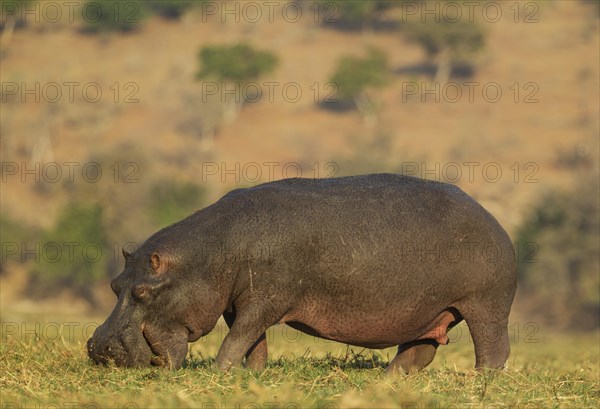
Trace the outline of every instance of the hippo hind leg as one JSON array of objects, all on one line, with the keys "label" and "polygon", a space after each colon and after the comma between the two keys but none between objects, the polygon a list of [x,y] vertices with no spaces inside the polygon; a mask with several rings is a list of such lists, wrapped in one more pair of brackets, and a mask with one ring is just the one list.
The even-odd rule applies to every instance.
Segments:
[{"label": "hippo hind leg", "polygon": [[480,369],[484,368],[497,369],[503,368],[510,354],[510,348],[508,332],[508,308],[501,308],[483,300],[470,302],[461,307],[461,311],[469,328],[475,349],[476,361],[475,368]]},{"label": "hippo hind leg", "polygon": [[424,368],[431,363],[435,356],[437,348],[439,344],[436,340],[429,339],[415,341],[400,345],[397,354],[388,367],[386,371],[389,374],[405,373],[407,374],[414,371],[418,371]]},{"label": "hippo hind leg", "polygon": [[507,320],[500,320],[488,319],[481,317],[474,316],[465,318],[472,336],[475,348],[476,360],[476,369],[486,368],[499,369],[503,368],[510,354],[510,347],[508,333],[508,324]]},{"label": "hippo hind leg", "polygon": [[[268,354],[266,335],[267,334],[263,333],[245,354],[245,367],[255,371],[263,371],[266,365]],[[235,320],[235,312],[224,312],[223,317],[229,329],[232,327]]]}]

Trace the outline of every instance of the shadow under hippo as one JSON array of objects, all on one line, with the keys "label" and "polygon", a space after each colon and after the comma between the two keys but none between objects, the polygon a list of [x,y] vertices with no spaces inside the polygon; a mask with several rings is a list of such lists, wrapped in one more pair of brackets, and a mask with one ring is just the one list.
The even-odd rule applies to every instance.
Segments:
[{"label": "shadow under hippo", "polygon": [[113,361],[116,365],[129,367],[155,365],[173,368],[182,366],[190,343],[209,333],[222,315],[230,329],[216,357],[216,367],[224,371],[243,364],[257,371],[264,368],[267,358],[266,329],[281,322],[303,332],[323,338],[368,348],[385,348],[398,345],[398,352],[387,368],[390,373],[423,369],[432,361],[439,345],[448,343],[447,331],[463,319],[467,322],[475,345],[476,367],[502,368],[509,355],[507,321],[516,288],[516,270],[512,242],[494,217],[460,189],[452,185],[392,174],[369,175],[326,179],[286,179],[228,193],[217,202],[154,234],[132,254],[125,253],[125,270],[110,285],[119,299],[113,312],[88,341],[89,356],[94,362],[103,364]]}]

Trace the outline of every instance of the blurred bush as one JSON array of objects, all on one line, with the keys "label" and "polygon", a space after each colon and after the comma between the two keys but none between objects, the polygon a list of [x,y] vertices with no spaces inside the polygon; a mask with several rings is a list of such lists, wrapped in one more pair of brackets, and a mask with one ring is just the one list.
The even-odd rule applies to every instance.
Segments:
[{"label": "blurred bush", "polygon": [[[20,261],[20,249],[26,243],[32,243],[39,235],[39,229],[14,220],[5,213],[0,214],[0,244],[2,251],[2,256],[0,262],[0,275],[6,273],[6,263],[10,260]],[[15,252],[18,254],[13,254]]]},{"label": "blurred bush", "polygon": [[38,231],[33,227],[25,225],[21,222],[13,220],[9,215],[2,213],[0,216],[0,235],[2,243],[10,242],[15,243],[26,242],[37,237]]},{"label": "blurred bush", "polygon": [[110,255],[104,254],[108,247],[107,236],[102,221],[102,209],[98,204],[78,203],[73,203],[66,206],[60,214],[54,227],[43,234],[39,252],[39,257],[32,272],[32,284],[30,289],[35,296],[46,296],[66,288],[70,288],[81,294],[94,305],[95,301],[91,287],[96,282],[104,278],[108,278],[107,263]]},{"label": "blurred bush", "polygon": [[535,318],[550,324],[565,328],[591,329],[600,327],[600,262],[598,254],[600,247],[600,207],[599,203],[600,175],[587,175],[586,181],[571,191],[549,193],[540,199],[518,232],[517,241],[521,249],[525,244],[534,243],[529,249],[538,249],[534,254],[521,254],[518,261],[519,284],[524,306]]},{"label": "blurred bush", "polygon": [[390,134],[379,129],[375,129],[372,135],[358,133],[349,135],[347,141],[348,144],[356,148],[349,156],[338,157],[333,160],[339,167],[340,172],[335,176],[348,176],[373,173],[400,173],[400,169],[394,157],[391,157],[389,153],[392,148],[393,138]]},{"label": "blurred bush", "polygon": [[564,169],[571,170],[591,169],[594,163],[590,150],[586,145],[580,144],[581,145],[572,146],[568,148],[563,148],[558,151],[554,160],[554,166]]},{"label": "blurred bush", "polygon": [[156,182],[152,187],[149,195],[150,211],[153,223],[158,227],[164,227],[180,220],[201,209],[205,201],[205,193],[204,189],[197,185],[188,182],[184,183],[174,183],[171,181],[164,180]]},{"label": "blurred bush", "polygon": [[116,1],[112,0],[88,0],[85,4],[83,10],[82,17],[84,24],[83,31],[93,33],[113,31],[123,32],[127,32],[139,29],[141,22],[145,16],[143,10],[143,3],[139,0]]}]

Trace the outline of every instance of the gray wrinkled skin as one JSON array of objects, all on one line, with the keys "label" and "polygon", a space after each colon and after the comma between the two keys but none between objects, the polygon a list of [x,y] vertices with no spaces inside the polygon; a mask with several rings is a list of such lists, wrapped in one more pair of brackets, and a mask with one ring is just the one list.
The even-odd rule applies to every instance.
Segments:
[{"label": "gray wrinkled skin", "polygon": [[125,269],[111,284],[119,300],[112,314],[87,343],[90,357],[96,364],[112,361],[119,366],[157,365],[176,368],[183,364],[189,343],[210,332],[222,315],[230,329],[217,356],[216,365],[221,371],[243,364],[257,371],[264,367],[267,357],[266,328],[283,322],[301,331],[327,339],[370,348],[400,347],[388,369],[390,373],[418,370],[431,362],[439,345],[448,343],[447,330],[465,318],[475,345],[476,367],[502,368],[509,354],[507,322],[516,287],[516,271],[512,243],[504,230],[490,214],[456,186],[397,175],[383,174],[327,179],[289,179],[232,191],[214,204],[154,234],[132,255],[125,253]]}]

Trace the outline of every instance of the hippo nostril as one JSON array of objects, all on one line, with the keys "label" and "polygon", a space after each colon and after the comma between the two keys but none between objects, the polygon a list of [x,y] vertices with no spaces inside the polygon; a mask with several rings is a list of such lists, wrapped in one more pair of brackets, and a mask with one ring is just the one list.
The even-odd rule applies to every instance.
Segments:
[{"label": "hippo nostril", "polygon": [[95,347],[95,344],[92,338],[90,338],[87,342],[87,347],[88,353],[92,353]]},{"label": "hippo nostril", "polygon": [[109,345],[105,345],[102,352],[105,357],[111,357],[111,346]]}]

